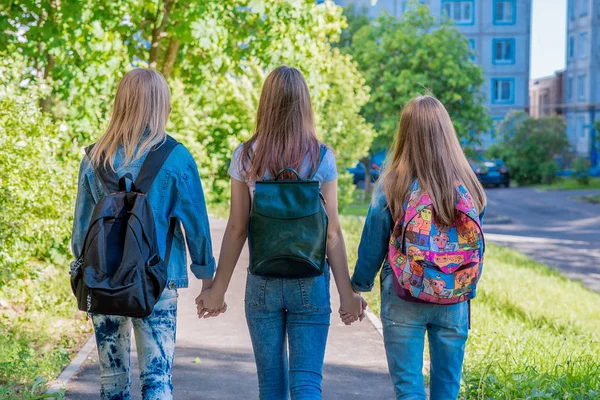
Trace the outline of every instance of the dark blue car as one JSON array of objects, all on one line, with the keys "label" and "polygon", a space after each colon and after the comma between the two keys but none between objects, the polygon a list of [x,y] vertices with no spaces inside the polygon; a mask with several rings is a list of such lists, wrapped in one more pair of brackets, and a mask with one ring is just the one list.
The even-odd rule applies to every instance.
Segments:
[{"label": "dark blue car", "polygon": [[[381,173],[381,169],[386,157],[386,153],[383,151],[377,153],[371,157],[369,161],[370,165],[371,181],[374,182],[378,179]],[[364,187],[364,185],[366,174],[365,166],[363,162],[359,161],[354,168],[347,168],[347,171],[353,175],[353,183],[360,188]]]},{"label": "dark blue car", "polygon": [[502,160],[493,160],[482,159],[478,160],[470,160],[471,167],[476,174],[479,180],[483,186],[497,186],[510,187],[510,174],[508,169]]}]

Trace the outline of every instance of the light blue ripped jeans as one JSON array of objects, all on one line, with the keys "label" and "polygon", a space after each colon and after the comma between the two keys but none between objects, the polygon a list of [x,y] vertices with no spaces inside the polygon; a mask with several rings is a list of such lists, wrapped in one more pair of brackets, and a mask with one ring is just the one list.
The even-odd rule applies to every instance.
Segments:
[{"label": "light blue ripped jeans", "polygon": [[176,333],[177,301],[178,294],[176,290],[166,289],[159,300],[150,316],[143,318],[135,318],[118,316],[92,315],[97,344],[101,371],[101,399],[106,400],[127,400],[131,399],[130,388],[131,384],[130,371],[131,330],[132,326],[135,336],[139,364],[142,395],[143,400],[173,399],[172,392],[171,372],[174,357]]}]

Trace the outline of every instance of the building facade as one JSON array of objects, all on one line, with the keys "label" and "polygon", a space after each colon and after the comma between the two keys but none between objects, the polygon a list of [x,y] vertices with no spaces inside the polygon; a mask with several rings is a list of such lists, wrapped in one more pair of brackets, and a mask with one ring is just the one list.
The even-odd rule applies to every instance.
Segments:
[{"label": "building facade", "polygon": [[564,71],[558,71],[552,76],[531,80],[529,88],[530,106],[530,115],[535,118],[554,115],[563,115],[563,87]]},{"label": "building facade", "polygon": [[568,137],[575,151],[582,156],[590,156],[593,166],[598,164],[595,136],[594,121],[600,118],[600,49],[598,45],[600,41],[600,0],[567,0],[567,34],[566,69],[564,79],[564,100],[565,116]]},{"label": "building facade", "polygon": [[[531,35],[531,0],[420,0],[420,3],[428,6],[434,16],[446,15],[454,20],[456,27],[465,35],[476,54],[475,62],[482,67],[485,75],[485,83],[482,89],[486,95],[486,106],[495,124],[501,121],[510,110],[529,110],[530,41]],[[352,3],[359,9],[364,7],[372,18],[385,10],[393,16],[400,17],[411,1],[407,0],[378,0],[373,6],[371,0],[336,0],[337,5],[346,6]],[[495,139],[493,130],[481,136],[483,146],[487,148]]]}]

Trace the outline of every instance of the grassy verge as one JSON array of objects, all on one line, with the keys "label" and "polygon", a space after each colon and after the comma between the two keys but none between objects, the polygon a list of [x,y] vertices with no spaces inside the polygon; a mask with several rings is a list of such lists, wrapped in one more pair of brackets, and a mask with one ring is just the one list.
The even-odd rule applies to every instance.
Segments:
[{"label": "grassy verge", "polygon": [[590,196],[585,196],[575,197],[575,199],[586,202],[594,204],[600,204],[600,195],[588,195]]},{"label": "grassy verge", "polygon": [[[585,289],[580,283],[569,280],[553,270],[513,251],[489,244],[486,254],[485,270],[478,292],[478,296],[472,303],[472,321],[473,325],[467,347],[462,386],[461,399],[520,399],[539,398],[562,399],[600,399],[600,295]],[[342,220],[351,267],[354,263],[364,218],[344,216]],[[379,287],[366,297],[372,309],[379,311]]]},{"label": "grassy verge", "polygon": [[588,185],[583,185],[574,178],[561,178],[556,180],[553,184],[549,185],[537,185],[536,187],[541,190],[545,191],[560,190],[579,190],[596,189],[600,189],[600,178],[590,178]]},{"label": "grassy verge", "polygon": [[26,281],[16,280],[0,289],[0,399],[9,399],[38,398],[46,389],[45,382],[54,379],[70,361],[75,352],[79,349],[91,331],[91,326],[76,309],[75,301],[70,289],[67,267],[57,267],[41,264],[36,268],[41,271],[37,279]]}]

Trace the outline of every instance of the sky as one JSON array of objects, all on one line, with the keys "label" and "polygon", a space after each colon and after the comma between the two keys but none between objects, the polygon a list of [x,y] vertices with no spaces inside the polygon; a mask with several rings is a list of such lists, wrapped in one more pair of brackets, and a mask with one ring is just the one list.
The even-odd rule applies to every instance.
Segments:
[{"label": "sky", "polygon": [[532,79],[553,75],[555,71],[565,68],[566,50],[566,23],[567,19],[566,14],[567,11],[566,0],[533,0],[532,20],[531,69],[531,77]]}]

